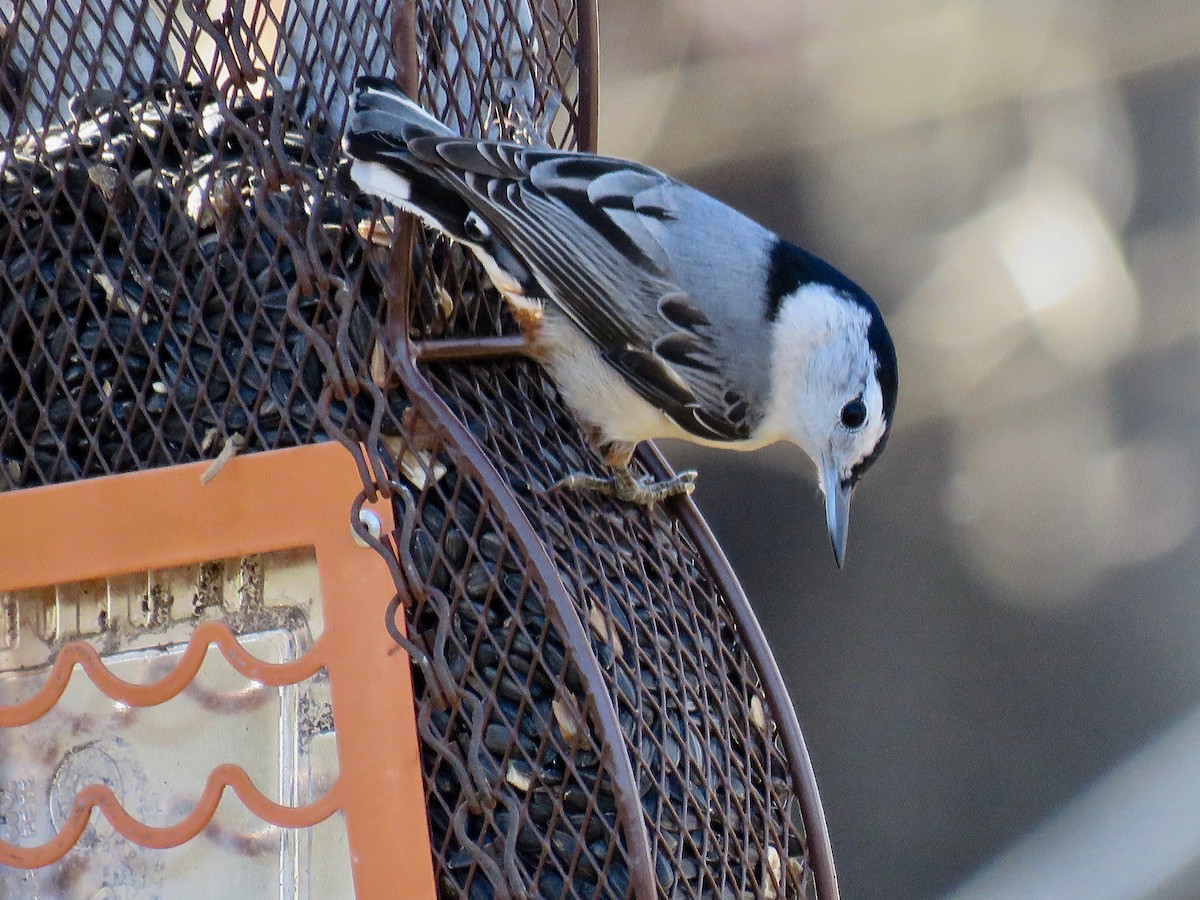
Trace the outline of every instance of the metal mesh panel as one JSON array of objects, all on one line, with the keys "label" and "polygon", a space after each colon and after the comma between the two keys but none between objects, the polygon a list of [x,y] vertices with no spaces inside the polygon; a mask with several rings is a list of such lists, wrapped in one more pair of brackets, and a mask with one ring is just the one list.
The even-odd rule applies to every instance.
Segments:
[{"label": "metal mesh panel", "polygon": [[545,491],[569,469],[600,470],[600,463],[540,369],[519,356],[520,337],[500,298],[465,252],[353,193],[339,177],[337,147],[355,74],[399,76],[432,112],[466,132],[564,146],[592,146],[595,120],[594,9],[582,0],[450,0],[202,4],[197,0],[16,0],[0,39],[0,491],[332,439],[355,453],[367,493],[393,497],[398,528],[374,544],[391,567],[398,592],[390,627],[413,659],[434,865],[442,896],[606,896],[785,897],[813,892],[837,896],[819,808],[792,711],[740,591],[686,500],[650,513],[589,496]]},{"label": "metal mesh panel", "polygon": [[[20,74],[0,179],[4,208],[0,220],[0,485],[24,487],[200,459],[229,440],[251,449],[271,449],[317,440],[330,430],[316,421],[328,376],[351,381],[368,370],[389,251],[371,242],[370,208],[329,187],[333,179],[336,144],[327,117],[339,104],[287,91],[276,78],[261,77],[251,86],[159,77],[167,66],[109,69],[103,62],[120,57],[121,22],[145,21],[158,7],[132,4],[105,22],[87,3],[79,19],[63,19],[65,4],[55,5],[39,20],[36,4],[18,4],[8,38]],[[387,55],[377,39],[372,54],[359,49],[357,67],[385,68]],[[347,421],[347,403],[334,399],[328,412],[335,427]],[[206,33],[197,20],[185,37],[193,45]],[[81,72],[78,61],[94,56],[102,64]],[[281,49],[275,55],[283,69],[297,66]],[[174,60],[168,38],[157,49]],[[55,68],[55,51],[69,50]]]},{"label": "metal mesh panel", "polygon": [[419,728],[423,738],[423,761],[430,786],[429,813],[435,848],[445,860],[439,883],[445,893],[595,897],[603,871],[605,889],[622,896],[629,887],[628,852],[610,777],[601,763],[603,738],[592,731],[584,712],[589,702],[572,650],[553,614],[548,614],[544,590],[532,577],[518,544],[505,534],[503,517],[487,503],[482,486],[452,470],[421,494],[398,493],[405,506],[403,555],[416,601],[409,612],[411,641],[419,648]]},{"label": "metal mesh panel", "polygon": [[740,635],[722,597],[716,592],[695,546],[669,517],[575,493],[545,493],[543,489],[571,471],[596,466],[586,442],[556,400],[554,389],[534,365],[521,361],[482,366],[439,366],[430,374],[442,394],[485,447],[521,504],[564,579],[614,699],[654,847],[656,880],[663,891],[686,896],[796,896],[803,890],[803,846],[782,749],[774,739],[756,671],[739,647]]}]

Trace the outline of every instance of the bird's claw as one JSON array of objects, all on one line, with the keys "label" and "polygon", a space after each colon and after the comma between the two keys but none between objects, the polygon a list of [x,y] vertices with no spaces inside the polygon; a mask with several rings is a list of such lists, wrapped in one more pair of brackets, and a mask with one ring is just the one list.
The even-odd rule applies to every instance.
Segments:
[{"label": "bird's claw", "polygon": [[551,490],[590,490],[621,501],[649,507],[669,498],[683,494],[690,494],[694,491],[697,471],[683,471],[671,478],[656,482],[651,476],[638,480],[628,469],[617,469],[612,477],[604,478],[582,473],[570,473],[551,486]]}]

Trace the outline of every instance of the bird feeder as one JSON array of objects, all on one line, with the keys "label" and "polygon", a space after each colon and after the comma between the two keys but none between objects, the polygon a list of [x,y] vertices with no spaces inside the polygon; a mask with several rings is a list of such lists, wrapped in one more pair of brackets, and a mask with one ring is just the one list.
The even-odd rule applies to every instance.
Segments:
[{"label": "bird feeder", "polygon": [[[648,512],[594,495],[546,490],[571,470],[601,472],[602,464],[523,343],[502,301],[469,255],[345,187],[338,147],[356,74],[397,77],[432,113],[463,132],[563,147],[595,147],[596,11],[588,0],[350,0],[17,1],[0,34],[0,547],[0,896],[561,897],[837,897],[836,880],[815,782],[794,712],[754,616],[718,545],[687,497]],[[669,472],[654,448],[643,447],[635,465],[660,477]]]}]

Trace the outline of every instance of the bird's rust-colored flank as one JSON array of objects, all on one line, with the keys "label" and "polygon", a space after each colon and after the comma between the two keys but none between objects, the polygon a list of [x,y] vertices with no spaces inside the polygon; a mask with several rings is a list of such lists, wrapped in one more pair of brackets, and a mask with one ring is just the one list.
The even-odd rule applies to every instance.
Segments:
[{"label": "bird's rust-colored flank", "polygon": [[543,361],[546,350],[540,343],[538,339],[541,322],[544,314],[540,305],[523,299],[516,299],[507,295],[508,304],[519,327],[528,344],[530,356],[539,361]]}]

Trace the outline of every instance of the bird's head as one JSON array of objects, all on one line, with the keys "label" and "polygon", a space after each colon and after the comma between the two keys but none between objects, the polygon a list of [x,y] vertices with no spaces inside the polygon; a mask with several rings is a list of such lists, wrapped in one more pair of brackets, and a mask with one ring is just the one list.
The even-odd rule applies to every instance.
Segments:
[{"label": "bird's head", "polygon": [[773,420],[782,435],[803,448],[817,466],[820,487],[825,498],[827,523],[837,565],[843,564],[847,539],[850,503],[856,483],[882,452],[890,433],[897,394],[897,365],[893,343],[875,303],[857,286],[836,272],[837,279],[804,282],[782,298],[775,322],[773,342]]}]

